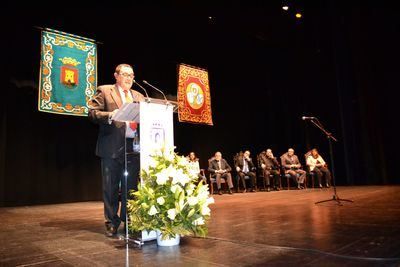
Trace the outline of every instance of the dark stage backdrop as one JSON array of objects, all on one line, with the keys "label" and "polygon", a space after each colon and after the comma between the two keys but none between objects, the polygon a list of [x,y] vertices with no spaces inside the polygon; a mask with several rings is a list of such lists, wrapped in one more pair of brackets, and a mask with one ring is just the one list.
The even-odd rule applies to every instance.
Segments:
[{"label": "dark stage backdrop", "polygon": [[[91,124],[86,118],[55,115],[37,112],[37,98],[40,52],[40,33],[34,26],[47,27],[95,39],[103,43],[98,48],[98,84],[114,83],[113,72],[116,65],[123,62],[133,64],[138,82],[145,79],[164,89],[169,95],[176,96],[177,78],[177,64],[181,62],[209,69],[214,127],[175,123],[175,141],[178,152],[186,154],[193,149],[201,159],[202,168],[206,168],[207,159],[218,149],[231,164],[233,155],[238,151],[248,149],[254,154],[271,147],[277,157],[293,146],[301,160],[308,149],[317,146],[326,160],[330,162],[326,139],[320,131],[300,118],[304,116],[316,116],[340,141],[334,144],[334,156],[338,184],[388,184],[400,182],[400,177],[395,174],[397,156],[393,155],[397,142],[393,133],[397,101],[393,96],[398,86],[399,26],[395,10],[366,2],[362,4],[338,4],[334,1],[313,4],[301,3],[304,16],[301,21],[281,10],[280,1],[272,1],[268,6],[233,2],[225,6],[203,7],[179,2],[161,7],[130,6],[116,10],[100,4],[93,10],[58,11],[54,13],[32,9],[18,10],[11,8],[1,18],[5,31],[1,46],[6,63],[1,65],[7,78],[3,82],[1,113],[0,152],[0,206],[7,206],[93,200],[101,200],[100,161],[94,154],[98,126]],[[153,98],[159,96],[149,89]]]}]

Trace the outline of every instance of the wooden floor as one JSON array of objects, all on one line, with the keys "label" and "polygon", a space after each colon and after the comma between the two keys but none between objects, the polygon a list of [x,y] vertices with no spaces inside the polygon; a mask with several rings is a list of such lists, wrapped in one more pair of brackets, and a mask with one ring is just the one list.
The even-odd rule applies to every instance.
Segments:
[{"label": "wooden floor", "polygon": [[167,248],[157,246],[154,241],[146,243],[142,249],[132,248],[126,249],[122,240],[105,238],[103,222],[103,207],[101,202],[91,202],[10,208],[0,208],[0,266],[128,266],[170,266],[400,266],[400,186],[365,186],[361,187],[338,187],[339,197],[353,199],[355,203],[346,203],[342,206],[338,206],[331,202],[315,205],[315,201],[332,198],[332,189],[285,190],[278,192],[263,192],[215,196],[216,202],[212,207],[212,219],[209,226],[209,237],[205,239],[184,237],[180,246]]}]

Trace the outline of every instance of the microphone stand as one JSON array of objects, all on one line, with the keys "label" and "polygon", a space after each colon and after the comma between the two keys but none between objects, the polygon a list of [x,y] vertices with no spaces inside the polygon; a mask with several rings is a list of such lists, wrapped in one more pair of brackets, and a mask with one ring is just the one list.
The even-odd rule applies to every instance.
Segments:
[{"label": "microphone stand", "polygon": [[346,199],[342,199],[337,195],[337,191],[336,186],[335,177],[334,162],[333,155],[332,140],[336,142],[337,142],[337,139],[331,134],[333,133],[328,132],[317,119],[311,119],[310,121],[325,134],[328,139],[329,146],[329,150],[331,162],[332,177],[333,189],[333,197],[330,199],[315,202],[315,204],[318,204],[331,201],[334,201],[340,206],[344,205],[340,202],[355,202],[352,200]]},{"label": "microphone stand", "polygon": [[144,83],[149,86],[151,87],[162,94],[164,98],[165,102],[166,100],[166,105],[169,105],[170,104],[168,98],[167,100],[165,93],[164,95],[163,91],[154,86],[145,80],[143,80],[143,84]]},{"label": "microphone stand", "polygon": [[139,87],[144,91],[146,96],[146,100],[144,100],[148,103],[152,102],[151,101],[151,100],[148,94],[146,89],[136,81],[134,79],[133,83],[137,85]]},{"label": "microphone stand", "polygon": [[125,129],[124,138],[124,175],[125,191],[120,193],[123,193],[125,197],[125,202],[124,204],[121,198],[121,206],[125,204],[125,235],[121,235],[119,236],[119,240],[124,240],[126,245],[127,253],[126,257],[127,263],[127,265],[129,260],[128,256],[128,252],[129,244],[131,242],[139,248],[141,248],[144,243],[142,240],[138,239],[131,238],[129,235],[128,222],[128,209],[127,205],[128,201],[128,174],[129,176],[128,169],[128,160],[127,155],[130,154],[127,150],[126,130]]}]

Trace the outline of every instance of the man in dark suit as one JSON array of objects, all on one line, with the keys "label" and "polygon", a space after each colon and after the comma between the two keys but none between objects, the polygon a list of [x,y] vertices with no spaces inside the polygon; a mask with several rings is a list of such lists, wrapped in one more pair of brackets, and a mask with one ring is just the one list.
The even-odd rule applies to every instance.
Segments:
[{"label": "man in dark suit", "polygon": [[233,194],[232,190],[233,186],[231,174],[230,173],[232,169],[231,168],[225,159],[222,158],[222,156],[221,152],[216,152],[214,156],[214,159],[210,160],[208,169],[211,174],[216,177],[216,179],[218,190],[218,194],[222,196],[221,185],[221,178],[223,178],[227,181],[229,189],[229,194]]},{"label": "man in dark suit", "polygon": [[244,189],[243,193],[245,193],[246,189],[245,176],[249,176],[250,180],[250,184],[251,192],[256,192],[255,188],[256,184],[256,175],[254,171],[256,170],[251,158],[250,157],[250,151],[246,150],[243,154],[244,155],[239,155],[235,163],[236,170],[241,180],[244,187]]},{"label": "man in dark suit", "polygon": [[[118,122],[113,120],[113,116],[124,103],[139,102],[144,100],[143,95],[136,91],[131,89],[134,78],[134,73],[132,67],[127,64],[121,64],[116,67],[114,75],[117,84],[99,86],[94,96],[90,101],[89,118],[92,122],[99,124],[99,131],[96,151],[96,155],[101,158],[101,163],[103,194],[106,235],[109,237],[116,235],[119,226],[122,221],[126,223],[126,198],[125,194],[126,190],[137,189],[137,185],[139,177],[140,165],[139,153],[133,153],[133,139],[126,136],[127,131],[135,132],[137,127],[136,122]],[[119,192],[121,184],[121,203],[120,214],[118,214],[119,206]],[[127,174],[125,174],[125,154],[127,151]],[[125,183],[125,175],[127,175],[127,186]]]},{"label": "man in dark suit", "polygon": [[[297,185],[298,189],[304,189],[304,183],[306,176],[306,172],[300,168],[302,167],[302,166],[299,161],[298,157],[294,154],[294,150],[291,148],[289,148],[287,153],[283,154],[281,157],[281,162],[284,169],[286,173],[290,175]],[[298,175],[298,180],[297,178]]]},{"label": "man in dark suit", "polygon": [[[275,190],[279,190],[279,177],[280,171],[279,173],[280,166],[277,160],[274,156],[271,149],[267,149],[265,152],[260,154],[260,162],[263,173],[264,178],[266,181],[267,189],[268,193],[271,189],[271,185],[273,186]],[[272,184],[271,181],[271,177],[272,179]]]}]

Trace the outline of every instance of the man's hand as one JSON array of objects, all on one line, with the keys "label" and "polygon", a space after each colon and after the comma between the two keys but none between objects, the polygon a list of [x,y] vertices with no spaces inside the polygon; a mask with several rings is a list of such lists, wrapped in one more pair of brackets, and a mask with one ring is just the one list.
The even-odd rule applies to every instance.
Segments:
[{"label": "man's hand", "polygon": [[262,169],[265,169],[266,167],[266,165],[265,164],[261,164]]},{"label": "man's hand", "polygon": [[113,120],[113,118],[115,115],[119,110],[120,109],[116,109],[112,111],[109,116],[110,119]]},{"label": "man's hand", "polygon": [[240,168],[238,167],[236,167],[237,172],[241,171],[240,170]]}]

